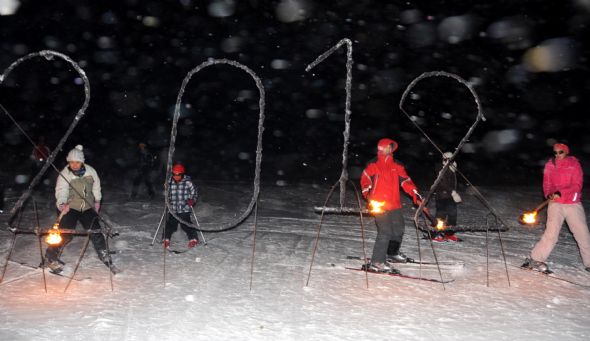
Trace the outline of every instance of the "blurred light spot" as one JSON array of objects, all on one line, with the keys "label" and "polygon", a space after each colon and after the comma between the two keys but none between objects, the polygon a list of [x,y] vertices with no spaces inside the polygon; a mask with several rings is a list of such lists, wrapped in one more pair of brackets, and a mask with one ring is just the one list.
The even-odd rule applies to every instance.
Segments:
[{"label": "blurred light spot", "polygon": [[474,34],[475,27],[473,17],[466,15],[462,16],[454,16],[446,18],[442,20],[438,27],[438,32],[440,39],[447,42],[452,44],[456,44],[471,38]]},{"label": "blurred light spot", "polygon": [[304,20],[310,14],[309,11],[310,9],[307,1],[301,0],[281,0],[281,2],[277,5],[276,10],[276,15],[279,21],[288,23],[298,21]]},{"label": "blurred light spot", "polygon": [[287,186],[287,185],[286,181],[282,180],[277,180],[276,185],[280,187],[282,187]]},{"label": "blurred light spot", "polygon": [[406,10],[402,12],[401,11],[400,18],[402,23],[407,25],[412,24],[414,24],[422,20],[422,12],[416,9],[411,9],[413,10]]},{"label": "blurred light spot", "polygon": [[254,92],[250,90],[240,90],[236,99],[236,101],[241,102],[243,102],[254,97]]},{"label": "blurred light spot", "polygon": [[44,42],[47,47],[51,49],[57,49],[59,46],[59,42],[57,38],[52,36],[48,36],[44,38]]},{"label": "blurred light spot", "polygon": [[22,55],[26,53],[27,53],[28,49],[26,45],[24,44],[15,44],[13,47],[13,52],[18,55]]},{"label": "blurred light spot", "polygon": [[20,184],[24,184],[28,182],[29,181],[29,177],[28,175],[24,175],[20,174],[22,175],[16,175],[15,178],[15,183]]},{"label": "blurred light spot", "polygon": [[436,28],[432,23],[428,22],[423,22],[410,26],[406,34],[406,39],[410,47],[417,48],[429,46],[434,44],[436,40]]},{"label": "blurred light spot", "polygon": [[20,1],[18,0],[0,0],[0,16],[6,16],[15,14],[20,5]]},{"label": "blurred light spot", "polygon": [[574,0],[576,7],[580,8],[589,12],[590,12],[590,0]]},{"label": "blurred light spot", "polygon": [[220,18],[232,16],[235,11],[235,2],[232,0],[216,0],[209,4],[208,8],[208,12],[211,16]]},{"label": "blurred light spot", "polygon": [[442,112],[444,113],[441,113],[441,117],[448,120],[452,119],[452,114],[446,112]]},{"label": "blurred light spot", "polygon": [[221,44],[221,50],[227,53],[232,53],[239,52],[243,43],[243,39],[240,37],[231,37],[224,39]]},{"label": "blurred light spot", "polygon": [[151,16],[147,16],[142,19],[142,21],[143,25],[147,27],[156,27],[160,26],[160,20],[156,17]]},{"label": "blurred light spot", "polygon": [[273,132],[273,136],[278,137],[283,137],[284,135],[284,133],[280,130],[274,130]]},{"label": "blurred light spot", "polygon": [[241,160],[247,160],[251,158],[249,157],[251,157],[249,153],[245,152],[241,152],[238,154],[238,158]]},{"label": "blurred light spot", "polygon": [[495,22],[488,27],[487,34],[490,38],[497,40],[506,45],[506,47],[513,50],[518,49],[524,49],[531,46],[531,30],[530,25],[526,19],[521,17],[511,17]]},{"label": "blurred light spot", "polygon": [[305,113],[306,117],[310,119],[316,119],[320,118],[325,115],[324,114],[322,110],[318,109],[307,109]]},{"label": "blurred light spot", "polygon": [[102,36],[98,38],[97,43],[98,47],[102,49],[107,49],[112,48],[114,47],[114,43],[112,39],[108,37],[104,36]]},{"label": "blurred light spot", "polygon": [[575,64],[577,52],[574,46],[574,41],[568,38],[555,38],[544,41],[541,44],[526,51],[523,58],[524,66],[528,71],[535,72],[556,72],[566,70],[573,67]]},{"label": "blurred light spot", "polygon": [[286,173],[282,170],[277,170],[277,175],[282,176]]},{"label": "blurred light spot", "polygon": [[115,24],[117,23],[117,19],[114,13],[110,11],[106,11],[101,17],[101,21],[102,23],[110,25]]},{"label": "blurred light spot", "polygon": [[283,70],[287,69],[291,67],[291,63],[289,61],[282,59],[276,59],[271,62],[271,68],[278,70]]},{"label": "blurred light spot", "polygon": [[520,131],[515,129],[507,129],[505,130],[501,130],[491,131],[487,133],[484,137],[482,142],[485,149],[489,152],[498,152],[510,150],[520,139]]}]

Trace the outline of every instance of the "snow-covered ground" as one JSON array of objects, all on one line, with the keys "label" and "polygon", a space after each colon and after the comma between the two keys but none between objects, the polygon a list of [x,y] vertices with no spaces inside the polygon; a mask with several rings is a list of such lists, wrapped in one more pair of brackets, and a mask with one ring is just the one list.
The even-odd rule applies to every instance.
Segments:
[{"label": "snow-covered ground", "polygon": [[[39,249],[34,235],[19,235],[0,291],[0,340],[415,340],[590,340],[590,290],[508,265],[508,280],[497,232],[489,233],[489,268],[486,256],[486,232],[461,233],[464,243],[435,244],[439,261],[464,263],[460,266],[442,268],[444,279],[455,279],[443,289],[442,284],[372,274],[368,276],[368,289],[364,273],[344,269],[361,265],[345,256],[363,256],[360,224],[357,216],[326,216],[308,287],[306,283],[320,217],[312,209],[324,202],[327,188],[300,184],[280,187],[263,185],[259,205],[252,283],[250,275],[253,245],[254,215],[237,228],[226,232],[205,234],[208,243],[183,254],[164,254],[158,244],[149,246],[163,210],[163,198],[127,202],[126,193],[110,191],[106,185],[103,214],[120,235],[111,241],[114,261],[124,272],[113,277],[114,288],[111,292],[108,270],[98,261],[91,245],[75,277],[87,279],[73,282],[64,294],[65,278],[47,274],[47,294],[44,290],[41,272],[20,266],[16,262],[39,264]],[[517,219],[522,210],[534,208],[540,200],[538,188],[485,188],[481,191],[511,229],[501,235],[508,264],[519,265],[542,233],[542,228],[528,230],[518,226]],[[213,230],[217,222],[238,216],[250,200],[252,184],[218,184],[200,186],[201,199],[197,211],[201,225]],[[574,239],[565,228],[548,264],[559,276],[590,285],[590,274],[584,272]],[[467,227],[484,230],[488,212],[476,197],[464,192],[464,202],[459,209],[459,223]],[[403,251],[410,256],[418,258],[418,245],[408,200]],[[39,198],[42,226],[50,226],[54,215],[52,203],[48,196]],[[78,236],[66,249],[62,257],[70,267],[75,263],[84,240]],[[375,233],[373,218],[365,217],[366,252],[370,255]],[[3,228],[0,232],[0,260],[6,260],[12,234]],[[187,242],[183,231],[174,234],[173,247],[184,248]],[[422,260],[433,260],[431,246],[421,240]],[[33,226],[33,216],[31,208],[23,218],[22,227]],[[423,277],[439,278],[438,272],[423,268]],[[404,273],[419,274],[416,270],[400,267]],[[5,227],[6,212],[0,219]],[[30,274],[16,281],[10,281],[25,274]],[[166,268],[165,281],[163,271],[164,257]]]}]

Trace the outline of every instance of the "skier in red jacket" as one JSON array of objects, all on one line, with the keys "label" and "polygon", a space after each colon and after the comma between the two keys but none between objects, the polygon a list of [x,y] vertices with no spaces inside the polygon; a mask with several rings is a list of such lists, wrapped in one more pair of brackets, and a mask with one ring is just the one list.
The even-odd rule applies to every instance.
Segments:
[{"label": "skier in red jacket", "polygon": [[545,197],[550,200],[548,207],[546,228],[541,238],[531,251],[531,255],[522,266],[539,271],[549,271],[545,262],[556,245],[561,228],[565,219],[578,245],[586,271],[590,271],[590,234],[586,220],[586,216],[581,201],[583,178],[583,171],[577,158],[569,155],[569,146],[557,142],[553,147],[554,158],[547,162],[544,169],[543,190]]},{"label": "skier in red jacket", "polygon": [[[369,270],[378,271],[398,271],[391,267],[392,263],[400,263],[413,261],[400,252],[400,248],[405,228],[400,197],[400,186],[413,200],[414,204],[420,204],[418,190],[407,173],[403,165],[393,160],[393,154],[398,148],[398,143],[388,138],[383,138],[378,142],[377,153],[377,160],[370,162],[363,172],[360,181],[363,195],[369,202],[370,209],[374,213],[377,230],[377,235],[374,246],[371,261],[367,266]],[[382,213],[376,212],[378,207]]]}]

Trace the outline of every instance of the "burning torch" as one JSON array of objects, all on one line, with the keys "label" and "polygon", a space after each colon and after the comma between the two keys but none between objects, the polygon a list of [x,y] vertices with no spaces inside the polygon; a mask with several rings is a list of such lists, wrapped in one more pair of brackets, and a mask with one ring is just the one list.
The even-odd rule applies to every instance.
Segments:
[{"label": "burning torch", "polygon": [[383,202],[382,202],[374,200],[370,200],[369,204],[370,212],[370,213],[375,214],[380,214],[384,212],[383,208],[382,208],[385,204],[384,200]]},{"label": "burning torch", "polygon": [[47,236],[45,239],[46,243],[52,246],[57,246],[61,244],[63,240],[59,227],[60,221],[64,214],[64,210],[62,210],[56,221],[52,227],[49,231]]},{"label": "burning torch", "polygon": [[519,218],[519,223],[523,225],[527,225],[532,227],[536,225],[538,225],[537,215],[538,211],[545,207],[549,203],[551,199],[547,199],[538,206],[532,211],[521,214]]}]

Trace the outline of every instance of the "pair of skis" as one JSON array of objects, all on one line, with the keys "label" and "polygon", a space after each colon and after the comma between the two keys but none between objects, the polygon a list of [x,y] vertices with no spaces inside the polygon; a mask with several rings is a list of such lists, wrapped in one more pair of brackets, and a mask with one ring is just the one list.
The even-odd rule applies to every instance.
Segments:
[{"label": "pair of skis", "polygon": [[536,273],[540,275],[544,275],[546,277],[550,278],[564,282],[584,288],[589,289],[590,289],[590,285],[583,284],[572,280],[555,275],[555,274],[552,270],[539,271],[522,266],[512,265],[514,264],[508,264],[510,265],[517,268],[530,272]]},{"label": "pair of skis", "polygon": [[[349,270],[367,272],[375,274],[387,275],[390,276],[416,280],[446,284],[454,281],[454,279],[444,280],[439,279],[416,276],[409,275],[396,272],[382,271],[377,271],[366,269],[363,267],[359,268],[345,267],[345,269]],[[403,267],[408,265],[415,266],[422,266],[429,267],[436,266],[436,262],[420,262],[412,260],[404,263],[395,263]],[[439,262],[439,266],[463,266],[463,263],[455,262],[451,262],[443,263]],[[363,260],[361,257],[355,256],[347,256],[346,259]]]}]

